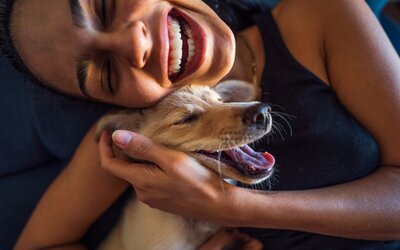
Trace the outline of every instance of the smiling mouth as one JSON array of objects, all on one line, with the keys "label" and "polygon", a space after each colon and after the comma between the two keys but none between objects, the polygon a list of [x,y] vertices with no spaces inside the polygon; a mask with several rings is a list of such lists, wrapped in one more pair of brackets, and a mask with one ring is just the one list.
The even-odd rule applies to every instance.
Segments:
[{"label": "smiling mouth", "polygon": [[266,152],[263,153],[255,151],[247,145],[239,147],[235,147],[231,149],[218,152],[211,152],[201,151],[195,152],[216,161],[224,163],[224,164],[234,168],[244,175],[250,177],[261,177],[270,175],[273,169],[275,163],[275,159],[270,153]]},{"label": "smiling mouth", "polygon": [[205,33],[197,23],[184,14],[173,8],[168,14],[167,20],[169,44],[168,63],[168,77],[173,83],[192,73],[200,66],[204,59],[205,41]]},{"label": "smiling mouth", "polygon": [[192,60],[196,51],[196,47],[193,39],[192,30],[188,23],[181,19],[178,19],[173,16],[168,16],[168,30],[170,43],[170,47],[168,61],[168,76],[172,81],[178,79],[183,73],[185,69],[186,64]]}]

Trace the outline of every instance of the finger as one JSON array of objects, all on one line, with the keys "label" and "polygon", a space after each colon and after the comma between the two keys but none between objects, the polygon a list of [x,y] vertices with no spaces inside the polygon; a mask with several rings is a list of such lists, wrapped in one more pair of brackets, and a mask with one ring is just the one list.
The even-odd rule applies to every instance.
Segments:
[{"label": "finger", "polygon": [[233,237],[239,241],[242,242],[243,246],[243,250],[259,250],[263,249],[263,245],[262,242],[255,238],[253,238],[246,234],[238,231],[234,233]]},{"label": "finger", "polygon": [[232,234],[229,233],[225,231],[221,231],[219,232],[213,236],[208,240],[201,246],[200,246],[198,250],[219,250],[228,245],[232,242],[233,238]]},{"label": "finger", "polygon": [[153,166],[148,164],[134,163],[127,162],[119,159],[114,156],[111,146],[111,138],[109,134],[105,132],[103,132],[100,138],[99,144],[99,148],[100,158],[102,164],[102,168],[116,176],[129,182],[135,184],[138,178],[140,177],[144,179],[145,175],[149,173],[148,168],[153,168],[151,169],[157,170]]},{"label": "finger", "polygon": [[252,238],[249,242],[246,242],[243,248],[243,250],[261,250],[263,249],[263,245],[262,242],[257,239]]},{"label": "finger", "polygon": [[114,154],[111,148],[111,138],[108,132],[103,131],[100,137],[99,143],[99,147],[100,157],[104,156],[109,158],[113,158],[114,156]]},{"label": "finger", "polygon": [[134,158],[146,160],[155,163],[161,167],[169,165],[170,161],[169,159],[172,159],[172,154],[178,153],[161,145],[142,135],[134,133],[129,131],[123,130],[118,130],[113,133],[112,138],[115,144],[128,155]]}]

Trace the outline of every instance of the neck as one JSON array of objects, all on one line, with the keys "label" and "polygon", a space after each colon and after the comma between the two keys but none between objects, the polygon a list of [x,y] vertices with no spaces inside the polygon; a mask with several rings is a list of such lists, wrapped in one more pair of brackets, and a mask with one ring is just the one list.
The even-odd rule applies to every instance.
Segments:
[{"label": "neck", "polygon": [[264,49],[262,39],[257,27],[253,26],[241,32],[237,35],[236,44],[236,56],[234,64],[231,71],[224,79],[235,79],[247,81],[256,85],[259,87],[261,78],[265,63]]}]

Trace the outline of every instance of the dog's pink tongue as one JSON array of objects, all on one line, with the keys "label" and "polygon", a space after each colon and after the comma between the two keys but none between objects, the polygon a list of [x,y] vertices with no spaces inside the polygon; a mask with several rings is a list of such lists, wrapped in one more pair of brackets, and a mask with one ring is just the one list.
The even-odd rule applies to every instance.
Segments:
[{"label": "dog's pink tongue", "polygon": [[249,170],[268,170],[272,168],[274,166],[275,160],[273,156],[267,152],[264,153],[256,152],[251,148],[247,145],[244,146],[239,148],[235,148],[230,150],[224,151],[231,159],[246,166]]}]

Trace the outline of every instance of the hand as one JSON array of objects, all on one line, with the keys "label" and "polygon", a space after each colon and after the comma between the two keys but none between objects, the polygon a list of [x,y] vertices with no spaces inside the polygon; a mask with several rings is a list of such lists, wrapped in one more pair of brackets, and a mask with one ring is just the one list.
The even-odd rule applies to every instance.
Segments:
[{"label": "hand", "polygon": [[213,171],[201,165],[196,161],[184,153],[175,151],[158,144],[143,136],[132,132],[124,131],[118,131],[113,134],[113,142],[125,153],[134,158],[146,160],[155,163],[151,164],[133,163],[122,160],[115,157],[111,148],[111,137],[103,132],[99,145],[101,162],[104,169],[121,178],[131,183],[135,189],[138,199],[152,207],[183,216],[212,222],[227,226],[234,226],[239,216],[235,207],[235,199],[234,190],[237,188],[226,183]]},{"label": "hand", "polygon": [[235,250],[233,249],[240,250],[259,250],[263,249],[263,245],[258,239],[252,238],[246,234],[242,233],[237,230],[230,232],[226,230],[223,230],[214,235],[201,246],[200,246],[198,250],[222,250],[220,249],[229,250]]}]

